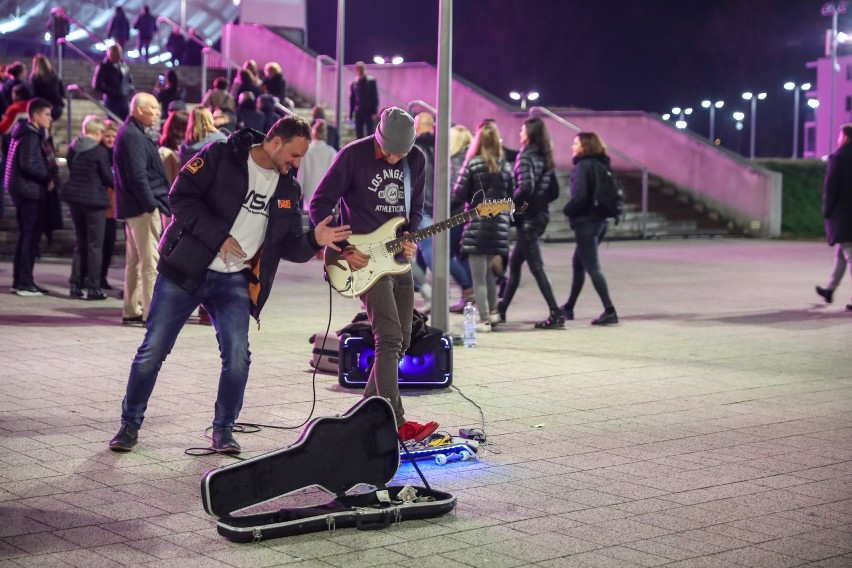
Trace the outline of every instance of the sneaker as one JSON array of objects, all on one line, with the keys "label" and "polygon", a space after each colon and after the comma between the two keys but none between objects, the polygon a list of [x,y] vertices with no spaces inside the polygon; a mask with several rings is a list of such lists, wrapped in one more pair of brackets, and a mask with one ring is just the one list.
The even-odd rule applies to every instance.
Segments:
[{"label": "sneaker", "polygon": [[33,287],[39,292],[43,295],[49,295],[50,291],[46,289],[37,285],[38,284],[33,284]]},{"label": "sneaker", "polygon": [[123,424],[118,432],[109,443],[109,447],[112,451],[119,452],[129,452],[136,445],[138,437],[138,428],[129,424]]},{"label": "sneaker", "polygon": [[833,302],[833,290],[823,288],[817,285],[815,288],[817,294],[821,296],[825,301],[825,302],[829,304]]},{"label": "sneaker", "polygon": [[122,317],[122,325],[144,325],[144,321],[141,315],[140,316]]},{"label": "sneaker", "polygon": [[537,329],[561,329],[565,327],[565,319],[561,312],[557,312],[555,313],[551,313],[547,319],[540,322],[535,323],[534,327]]},{"label": "sneaker", "polygon": [[75,284],[71,284],[69,290],[69,296],[73,298],[83,298],[84,294],[80,287]]},{"label": "sneaker", "polygon": [[615,312],[610,313],[604,312],[597,318],[591,321],[591,325],[610,325],[619,323],[619,318]]},{"label": "sneaker", "polygon": [[19,296],[26,297],[30,297],[41,296],[46,295],[42,292],[39,289],[33,285],[34,286],[21,286],[16,289],[14,293]]},{"label": "sneaker", "polygon": [[86,293],[86,300],[92,301],[103,300],[107,299],[108,295],[104,292],[97,288],[89,288]]},{"label": "sneaker", "polygon": [[234,439],[231,428],[214,428],[212,435],[212,442],[211,449],[218,453],[231,454],[239,454],[241,451],[241,445]]},{"label": "sneaker", "polygon": [[489,314],[489,320],[492,325],[496,325],[505,322],[505,316],[496,311]]},{"label": "sneaker", "polygon": [[572,308],[568,308],[567,304],[560,307],[560,310],[562,314],[566,321],[573,321],[574,319],[574,315],[573,310]]},{"label": "sneaker", "polygon": [[398,432],[400,438],[405,442],[411,441],[420,442],[428,437],[437,430],[439,425],[436,421],[431,421],[425,424],[421,424],[411,421],[406,421],[399,427]]},{"label": "sneaker", "polygon": [[476,328],[475,328],[478,333],[486,332],[490,332],[492,329],[490,321],[481,321],[476,324]]}]

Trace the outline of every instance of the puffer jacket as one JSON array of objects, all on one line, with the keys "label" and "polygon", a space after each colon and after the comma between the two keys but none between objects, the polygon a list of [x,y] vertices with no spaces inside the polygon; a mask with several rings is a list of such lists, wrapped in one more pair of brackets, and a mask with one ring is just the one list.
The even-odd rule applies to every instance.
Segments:
[{"label": "puffer jacket", "polygon": [[602,221],[602,218],[595,214],[592,209],[594,193],[596,186],[596,169],[602,166],[608,169],[610,164],[610,158],[604,154],[577,155],[573,160],[574,167],[571,173],[570,184],[570,198],[564,207],[563,212],[569,217],[569,223],[572,228],[581,223]]},{"label": "puffer jacket", "polygon": [[4,185],[15,204],[25,199],[32,200],[41,200],[47,196],[47,186],[52,180],[46,153],[42,144],[45,134],[28,121],[19,121],[13,128],[10,135],[11,141],[8,153],[6,157],[6,170],[4,178]]},{"label": "puffer jacket", "polygon": [[546,225],[549,220],[549,201],[545,192],[541,190],[542,181],[546,168],[545,158],[539,152],[528,146],[524,146],[517,155],[514,166],[515,185],[514,202],[519,209],[524,203],[528,204],[523,214],[515,213],[516,219],[520,222],[527,220]]},{"label": "puffer jacket", "polygon": [[[180,173],[169,196],[173,217],[160,242],[158,272],[190,292],[196,290],[209,266],[226,240],[241,209],[248,187],[248,157],[252,146],[263,141],[265,135],[245,128],[234,133],[225,141],[209,144]],[[260,312],[269,296],[281,258],[295,262],[308,262],[322,247],[316,243],[313,230],[303,233],[301,212],[299,206],[301,191],[291,172],[280,176],[274,195],[270,202],[268,223],[262,247],[251,261],[251,271],[245,271],[251,300],[250,313],[259,321]]]},{"label": "puffer jacket", "polygon": [[110,152],[106,147],[87,136],[82,135],[75,138],[69,146],[67,158],[69,173],[69,179],[60,192],[61,200],[71,204],[105,209],[110,206],[110,200],[107,188],[114,185]]},{"label": "puffer jacket", "polygon": [[[514,194],[514,180],[511,165],[503,159],[498,161],[499,172],[490,173],[485,159],[481,156],[474,156],[467,161],[462,169],[452,195],[452,204],[467,204],[467,208],[472,208],[487,200],[506,199]],[[508,255],[510,222],[508,213],[503,212],[493,219],[478,217],[471,219],[464,227],[461,246],[463,255]]]},{"label": "puffer jacket", "polygon": [[852,241],[852,186],[852,142],[847,142],[832,154],[829,158],[823,192],[823,202],[822,213],[825,220],[826,239],[829,245],[833,245]]}]

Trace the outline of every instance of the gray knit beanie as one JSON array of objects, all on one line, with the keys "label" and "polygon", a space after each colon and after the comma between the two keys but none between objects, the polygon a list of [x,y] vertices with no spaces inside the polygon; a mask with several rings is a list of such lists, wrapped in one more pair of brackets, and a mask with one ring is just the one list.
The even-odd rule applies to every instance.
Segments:
[{"label": "gray knit beanie", "polygon": [[412,117],[402,109],[395,107],[391,107],[382,112],[380,122],[375,133],[376,139],[382,149],[392,154],[407,154],[413,147],[416,136],[414,121]]}]

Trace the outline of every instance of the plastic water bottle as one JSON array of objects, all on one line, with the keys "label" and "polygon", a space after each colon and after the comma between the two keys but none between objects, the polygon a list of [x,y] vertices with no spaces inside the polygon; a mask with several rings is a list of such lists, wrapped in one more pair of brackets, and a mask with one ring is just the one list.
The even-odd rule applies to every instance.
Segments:
[{"label": "plastic water bottle", "polygon": [[467,302],[463,310],[464,320],[464,328],[463,338],[464,346],[468,348],[472,348],[476,346],[476,327],[478,319],[478,313],[476,308],[472,302]]}]

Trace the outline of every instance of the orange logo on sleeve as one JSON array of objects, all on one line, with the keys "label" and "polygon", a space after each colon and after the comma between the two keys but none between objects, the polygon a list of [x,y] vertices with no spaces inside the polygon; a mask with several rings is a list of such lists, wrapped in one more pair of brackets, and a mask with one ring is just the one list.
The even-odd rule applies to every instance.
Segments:
[{"label": "orange logo on sleeve", "polygon": [[204,166],[204,160],[199,157],[192,160],[185,165],[185,167],[190,173],[194,174]]},{"label": "orange logo on sleeve", "polygon": [[277,199],[277,204],[278,208],[285,209],[291,209],[292,205],[291,200],[287,199],[279,199],[278,201]]}]

